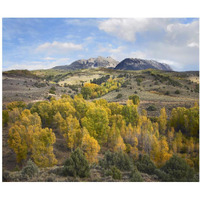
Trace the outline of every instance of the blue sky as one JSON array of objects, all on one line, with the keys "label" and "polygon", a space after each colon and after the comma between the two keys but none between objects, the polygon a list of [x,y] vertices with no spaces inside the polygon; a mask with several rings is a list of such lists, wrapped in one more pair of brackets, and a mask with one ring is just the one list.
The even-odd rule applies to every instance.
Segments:
[{"label": "blue sky", "polygon": [[38,69],[47,69],[59,65],[69,64],[74,61],[80,59],[87,59],[91,57],[104,56],[110,56],[119,61],[127,57],[136,58],[151,59],[170,64],[173,69],[177,71],[194,70],[199,70],[199,20],[192,18],[115,18],[105,19],[97,18],[43,18],[3,18],[3,70],[18,69],[27,69],[31,70]]}]

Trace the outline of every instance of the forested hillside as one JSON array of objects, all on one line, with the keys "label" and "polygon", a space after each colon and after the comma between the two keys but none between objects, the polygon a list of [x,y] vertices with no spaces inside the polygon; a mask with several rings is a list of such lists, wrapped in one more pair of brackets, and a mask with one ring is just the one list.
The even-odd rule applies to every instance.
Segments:
[{"label": "forested hillside", "polygon": [[[4,153],[4,170],[3,177],[4,181],[105,181],[149,181],[181,181],[198,181],[199,161],[199,107],[197,102],[191,108],[180,107],[174,108],[168,116],[164,107],[162,108],[158,117],[148,117],[147,111],[143,109],[139,114],[138,110],[140,103],[140,97],[134,94],[129,97],[125,105],[101,99],[87,101],[86,99],[97,97],[103,91],[115,89],[123,84],[123,78],[116,81],[111,79],[105,83],[103,81],[98,84],[94,83],[85,84],[82,90],[82,94],[75,95],[72,99],[69,95],[63,95],[57,100],[53,97],[49,100],[28,104],[17,101],[9,103],[3,111],[3,116],[4,148],[9,149],[15,156],[12,161],[12,166],[7,166],[6,150]],[[6,170],[15,170],[15,173]]]}]

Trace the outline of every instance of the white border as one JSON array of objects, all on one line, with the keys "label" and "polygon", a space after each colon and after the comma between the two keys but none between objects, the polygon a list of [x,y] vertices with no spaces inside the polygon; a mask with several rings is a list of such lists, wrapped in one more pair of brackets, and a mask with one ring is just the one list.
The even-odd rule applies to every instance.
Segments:
[{"label": "white border", "polygon": [[[6,17],[163,17],[200,17],[199,5],[198,0],[182,0],[178,1],[172,0],[136,0],[138,1],[128,0],[119,1],[115,0],[103,0],[99,1],[91,0],[58,0],[54,1],[50,0],[1,0],[0,5],[0,12],[1,18]],[[199,199],[200,195],[199,189],[200,183],[0,183],[0,195],[1,199],[60,199],[95,199],[104,200],[127,199],[160,199],[164,200],[175,199]],[[1,31],[2,29],[2,19],[0,25]],[[1,53],[1,67],[2,65],[2,51]],[[1,139],[1,153],[2,151],[2,137]],[[2,155],[0,161],[2,164]],[[1,82],[1,89],[2,87],[2,80]]]}]

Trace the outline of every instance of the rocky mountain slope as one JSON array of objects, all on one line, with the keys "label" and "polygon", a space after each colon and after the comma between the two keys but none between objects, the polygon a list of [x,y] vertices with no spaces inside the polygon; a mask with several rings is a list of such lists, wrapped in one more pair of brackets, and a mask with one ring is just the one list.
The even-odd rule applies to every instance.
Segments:
[{"label": "rocky mountain slope", "polygon": [[120,70],[140,70],[149,69],[149,68],[162,70],[167,71],[172,71],[171,67],[169,65],[152,60],[147,60],[135,58],[126,58],[118,64],[115,68],[115,69]]},{"label": "rocky mountain slope", "polygon": [[110,57],[102,57],[100,56],[96,58],[84,59],[78,60],[74,62],[69,65],[57,66],[52,69],[57,69],[74,70],[83,69],[94,68],[101,67],[108,68],[112,68],[116,67],[116,66],[119,62]]}]

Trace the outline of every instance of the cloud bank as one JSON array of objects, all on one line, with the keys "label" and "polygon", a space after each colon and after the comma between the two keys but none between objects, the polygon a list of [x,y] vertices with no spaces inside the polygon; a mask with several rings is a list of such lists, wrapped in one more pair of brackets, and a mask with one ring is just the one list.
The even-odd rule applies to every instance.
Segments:
[{"label": "cloud bank", "polygon": [[[140,52],[140,54],[135,54],[135,56],[142,55],[143,58],[146,58],[160,60],[165,60],[169,64],[173,65],[176,70],[181,70],[188,66],[194,66],[199,65],[199,21],[195,20],[190,23],[184,24],[175,19],[152,19],[109,19],[99,23],[99,29],[119,39],[124,41],[129,42],[133,49],[137,48],[136,52]],[[130,52],[130,46],[128,51],[127,49],[127,57],[135,53]],[[121,52],[121,56],[117,51],[118,57],[123,57],[124,52]]]}]

